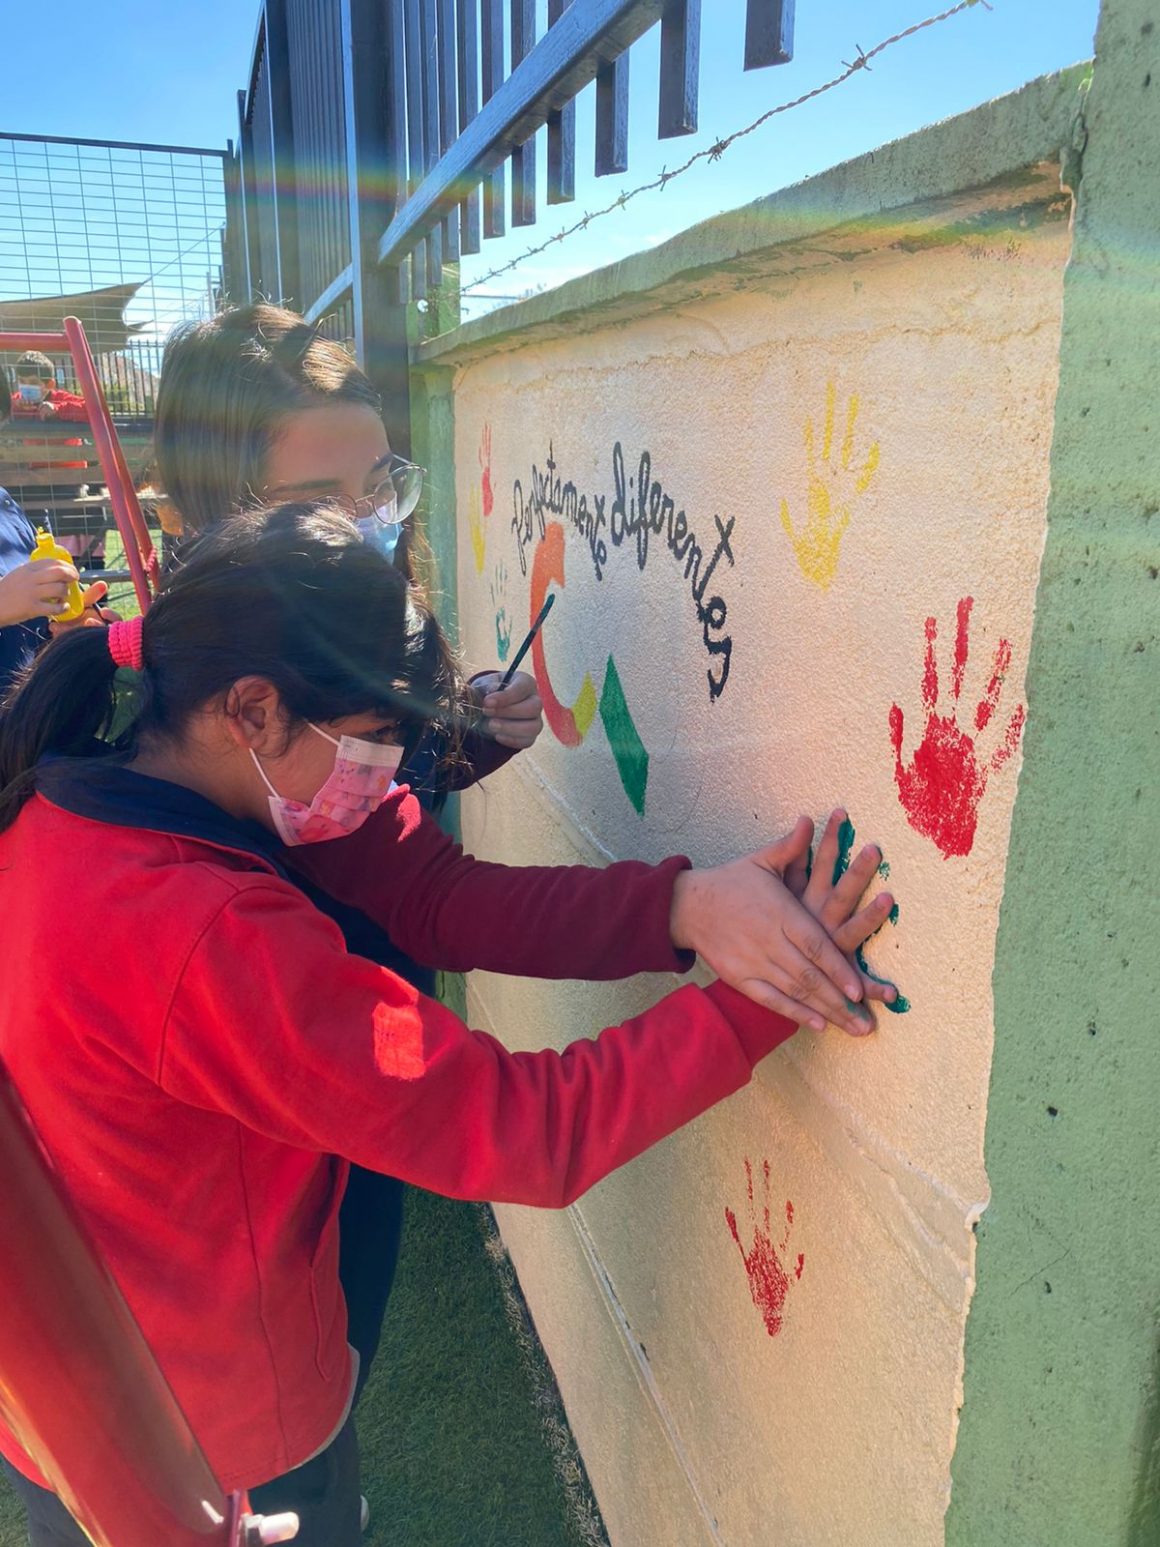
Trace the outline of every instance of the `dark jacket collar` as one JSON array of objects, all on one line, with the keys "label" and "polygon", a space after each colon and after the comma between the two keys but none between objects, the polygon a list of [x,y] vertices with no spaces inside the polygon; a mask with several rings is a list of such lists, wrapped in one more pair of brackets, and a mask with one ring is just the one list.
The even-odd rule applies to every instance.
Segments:
[{"label": "dark jacket collar", "polygon": [[257,823],[236,819],[202,796],[182,786],[138,773],[107,757],[50,757],[41,760],[36,772],[36,790],[52,804],[70,813],[103,823],[190,838],[251,855],[274,867],[280,875],[287,875],[277,840]]}]

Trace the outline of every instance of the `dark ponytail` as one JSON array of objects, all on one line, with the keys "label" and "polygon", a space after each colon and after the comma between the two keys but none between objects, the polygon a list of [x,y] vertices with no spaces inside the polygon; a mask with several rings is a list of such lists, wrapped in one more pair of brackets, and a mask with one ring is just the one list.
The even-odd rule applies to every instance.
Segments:
[{"label": "dark ponytail", "polygon": [[116,666],[108,651],[105,628],[84,627],[57,638],[23,673],[9,693],[0,715],[0,831],[9,825],[33,789],[32,770],[48,748],[65,755],[85,755],[108,732],[114,718]]},{"label": "dark ponytail", "polygon": [[431,722],[457,740],[466,694],[452,659],[429,615],[398,570],[362,540],[346,515],[321,503],[244,514],[218,526],[189,545],[144,619],[141,638],[142,671],[132,675],[137,710],[126,730],[109,740],[118,712],[118,670],[108,650],[108,630],[89,626],[61,635],[46,647],[24,673],[7,699],[0,720],[0,831],[10,824],[34,788],[35,766],[45,754],[128,756],[145,737],[179,741],[191,716],[227,693],[240,676],[262,676],[276,687],[293,724],[374,712],[397,722],[404,741],[412,744]]}]

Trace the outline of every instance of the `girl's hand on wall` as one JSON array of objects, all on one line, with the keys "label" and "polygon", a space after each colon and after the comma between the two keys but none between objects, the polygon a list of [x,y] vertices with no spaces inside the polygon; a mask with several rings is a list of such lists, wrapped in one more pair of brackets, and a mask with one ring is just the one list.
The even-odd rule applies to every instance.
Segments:
[{"label": "girl's hand on wall", "polygon": [[542,704],[534,677],[518,671],[505,689],[499,689],[503,673],[496,671],[473,678],[471,685],[481,709],[480,730],[503,746],[519,750],[527,749],[536,741],[543,727]]},{"label": "girl's hand on wall", "polygon": [[[808,864],[814,823],[802,816],[791,833],[758,852],[713,869],[683,872],[674,889],[671,932],[676,947],[695,950],[719,977],[759,1004],[820,1031],[828,1021],[857,1036],[874,1030],[873,1016],[859,1001],[867,995],[860,973],[846,956],[882,925],[893,903],[884,893],[863,910],[855,911],[868,877],[854,890],[863,869],[854,866],[835,883],[831,875],[815,883]],[[807,891],[818,916],[803,904]],[[879,995],[891,992],[881,985]]]},{"label": "girl's hand on wall", "polygon": [[876,876],[882,860],[881,850],[874,844],[865,845],[847,866],[840,864],[841,830],[847,819],[847,813],[839,808],[831,814],[804,887],[800,890],[794,885],[792,875],[787,875],[787,881],[803,905],[824,927],[859,974],[862,984],[862,998],[894,1003],[899,993],[894,985],[866,975],[858,966],[855,951],[889,919],[895,901],[889,892],[880,893],[862,911],[855,911],[859,901]]}]

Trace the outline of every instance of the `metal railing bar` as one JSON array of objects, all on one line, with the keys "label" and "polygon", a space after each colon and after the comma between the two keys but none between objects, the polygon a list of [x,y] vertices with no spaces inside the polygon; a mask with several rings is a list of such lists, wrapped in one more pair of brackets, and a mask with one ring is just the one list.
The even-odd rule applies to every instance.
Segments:
[{"label": "metal railing bar", "polygon": [[744,64],[745,71],[787,63],[791,60],[793,51],[794,15],[794,0],[747,0]]},{"label": "metal railing bar", "polygon": [[[422,88],[422,50],[419,0],[404,0],[403,9],[405,52],[408,190],[412,197],[423,187],[428,169],[425,151]],[[412,254],[412,294],[415,299],[424,299],[427,292],[427,251],[424,231],[417,233],[417,243]]]},{"label": "metal railing bar", "polygon": [[600,177],[626,171],[628,166],[629,55],[625,53],[602,67],[597,74],[596,113],[595,176]]},{"label": "metal railing bar", "polygon": [[[536,140],[534,133],[512,152],[512,227],[534,225],[536,217]],[[511,0],[511,54],[513,71],[534,48],[536,27],[535,0]]]},{"label": "metal railing bar", "polygon": [[149,142],[125,142],[0,131],[0,139],[17,141],[77,146],[87,146],[104,150],[117,149],[132,151],[156,152],[224,158],[228,152],[216,148],[163,145]]},{"label": "metal railing bar", "polygon": [[[424,155],[424,175],[438,163],[441,152],[441,140],[439,124],[439,103],[437,33],[435,0],[419,0],[422,65],[421,69]],[[426,237],[427,253],[427,278],[429,286],[438,286],[442,281],[442,222],[430,229]]]},{"label": "metal railing bar", "polygon": [[609,56],[619,54],[660,19],[662,0],[575,0],[483,108],[390,223],[379,243],[380,262],[395,262],[414,244],[420,231],[441,218],[448,208],[462,198],[463,185],[491,171],[593,78]]},{"label": "metal railing bar", "polygon": [[[504,34],[501,0],[482,0],[481,35],[481,79],[482,113],[486,114],[488,106],[504,86]],[[505,178],[502,164],[504,156],[496,158],[495,169],[484,181],[483,196],[483,228],[485,237],[494,239],[505,234]]]},{"label": "metal railing bar", "polygon": [[[547,201],[550,206],[570,202],[575,199],[575,100],[569,102],[561,109],[549,115],[547,122]],[[550,27],[559,19],[570,0],[548,0],[548,21]]]},{"label": "metal railing bar", "polygon": [[[478,17],[476,0],[457,0],[457,32],[459,131],[460,136],[478,113]],[[481,245],[481,230],[480,195],[478,187],[474,186],[460,205],[460,250],[463,255],[479,254]]]},{"label": "metal railing bar", "polygon": [[667,0],[661,26],[660,86],[658,116],[658,139],[671,138],[693,133],[697,130],[701,0]]},{"label": "metal railing bar", "polygon": [[[438,104],[439,134],[439,152],[444,155],[451,147],[457,135],[458,109],[456,78],[457,45],[455,22],[455,0],[437,0],[437,39],[439,95]],[[443,244],[447,262],[457,262],[459,258],[459,221],[457,212],[453,211],[443,221]]]}]

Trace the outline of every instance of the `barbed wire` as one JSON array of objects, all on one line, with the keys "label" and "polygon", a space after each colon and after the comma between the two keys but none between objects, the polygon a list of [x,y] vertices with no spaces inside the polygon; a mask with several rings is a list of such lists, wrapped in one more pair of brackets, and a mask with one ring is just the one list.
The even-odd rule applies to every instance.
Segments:
[{"label": "barbed wire", "polygon": [[870,71],[870,62],[888,49],[926,29],[945,22],[957,15],[978,5],[989,11],[993,9],[988,0],[959,0],[954,6],[912,25],[880,42],[866,52],[855,43],[856,57],[852,62],[843,61],[844,71],[796,98],[772,107],[751,123],[691,155],[683,164],[671,170],[665,168],[653,179],[627,191],[602,208],[587,212],[577,221],[507,262],[489,271],[468,286],[462,287],[460,294],[468,295],[567,238],[585,229],[594,221],[625,207],[629,202],[644,193],[664,188],[702,160],[717,162],[734,143],[752,133],[774,117],[799,107],[842,85],[860,71]]}]

